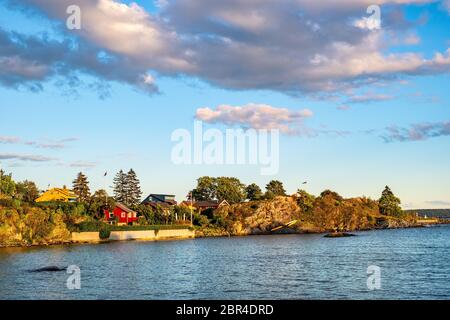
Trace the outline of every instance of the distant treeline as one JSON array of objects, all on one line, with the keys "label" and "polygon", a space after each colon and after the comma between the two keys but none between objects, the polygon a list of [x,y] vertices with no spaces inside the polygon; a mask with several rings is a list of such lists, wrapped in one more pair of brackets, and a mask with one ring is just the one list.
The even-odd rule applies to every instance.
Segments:
[{"label": "distant treeline", "polygon": [[419,216],[424,217],[424,216],[431,217],[446,218],[450,218],[450,209],[418,209],[414,210],[405,210],[405,212],[410,213],[417,213]]}]

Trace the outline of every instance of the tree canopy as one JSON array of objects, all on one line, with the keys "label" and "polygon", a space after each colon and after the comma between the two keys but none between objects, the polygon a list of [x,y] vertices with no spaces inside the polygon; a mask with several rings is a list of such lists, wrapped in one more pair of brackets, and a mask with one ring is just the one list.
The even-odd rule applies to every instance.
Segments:
[{"label": "tree canopy", "polygon": [[266,196],[267,198],[271,198],[277,196],[284,196],[286,195],[286,191],[285,190],[282,182],[278,180],[271,180],[266,186]]},{"label": "tree canopy", "polygon": [[381,214],[391,216],[399,216],[402,214],[402,210],[400,206],[401,202],[399,198],[394,195],[394,194],[388,186],[386,186],[382,193],[382,194],[378,202],[379,202],[379,209]]},{"label": "tree canopy", "polygon": [[141,201],[142,193],[140,186],[140,182],[137,176],[137,175],[133,169],[130,169],[126,176],[126,188],[127,198],[126,205],[131,206],[135,206],[139,205]]},{"label": "tree canopy", "polygon": [[304,213],[308,213],[313,209],[314,205],[315,197],[304,190],[300,189],[298,189],[296,195],[297,202],[300,207]]},{"label": "tree canopy", "polygon": [[239,179],[232,177],[213,177],[206,176],[200,177],[197,181],[197,187],[192,190],[192,195],[195,200],[205,201],[209,201],[216,200],[221,201],[225,200],[231,203],[236,203],[240,202],[244,200],[246,196],[245,189],[245,185],[241,183]]},{"label": "tree canopy", "polygon": [[114,188],[114,197],[116,201],[126,204],[124,203],[127,201],[126,174],[122,171],[124,170],[120,170],[115,176],[113,180]]},{"label": "tree canopy", "polygon": [[0,195],[12,196],[15,194],[16,188],[16,184],[13,180],[11,174],[5,174],[5,172],[4,171],[0,169]]},{"label": "tree canopy", "polygon": [[139,205],[141,201],[142,192],[140,186],[140,182],[135,171],[131,169],[126,173],[122,170],[119,171],[114,178],[113,182],[114,184],[114,196],[115,200],[129,206],[133,207]]},{"label": "tree canopy", "polygon": [[262,198],[263,194],[261,189],[257,184],[253,183],[249,185],[248,185],[245,190],[246,192],[246,197],[247,199],[252,201],[256,200],[260,200]]},{"label": "tree canopy", "polygon": [[76,179],[73,182],[73,191],[77,196],[79,202],[88,202],[91,194],[90,193],[89,183],[87,177],[81,172],[79,172]]},{"label": "tree canopy", "polygon": [[16,183],[16,197],[23,201],[28,203],[32,203],[38,198],[40,194],[39,190],[34,182],[26,180],[25,181]]}]

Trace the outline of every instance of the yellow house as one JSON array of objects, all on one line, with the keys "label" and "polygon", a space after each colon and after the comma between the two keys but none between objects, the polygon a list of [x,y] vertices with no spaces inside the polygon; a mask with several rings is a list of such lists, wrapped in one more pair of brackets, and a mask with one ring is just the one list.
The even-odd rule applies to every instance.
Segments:
[{"label": "yellow house", "polygon": [[38,198],[34,201],[39,202],[48,202],[52,201],[65,202],[74,202],[77,200],[77,196],[70,190],[69,190],[64,187],[65,188],[56,188],[50,189],[43,194]]}]

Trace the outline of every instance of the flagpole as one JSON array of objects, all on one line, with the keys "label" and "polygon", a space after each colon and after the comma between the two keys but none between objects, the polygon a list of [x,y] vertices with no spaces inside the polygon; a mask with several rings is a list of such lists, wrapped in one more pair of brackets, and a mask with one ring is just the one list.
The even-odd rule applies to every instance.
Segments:
[{"label": "flagpole", "polygon": [[108,172],[105,172],[104,177],[105,194],[105,209],[108,205],[108,200],[107,185],[106,181],[107,173]]},{"label": "flagpole", "polygon": [[191,204],[190,208],[191,214],[191,226],[193,226],[193,197],[192,190],[190,193],[191,197],[190,195],[191,200]]}]

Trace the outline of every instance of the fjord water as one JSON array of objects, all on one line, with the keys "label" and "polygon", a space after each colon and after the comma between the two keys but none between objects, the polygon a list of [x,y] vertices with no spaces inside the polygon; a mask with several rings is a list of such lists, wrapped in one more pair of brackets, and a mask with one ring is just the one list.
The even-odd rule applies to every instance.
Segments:
[{"label": "fjord water", "polygon": [[[93,245],[79,245],[30,248],[0,248],[0,299],[328,299],[450,299],[450,225],[425,228],[369,231],[357,233],[357,237],[325,239],[321,234],[256,236],[227,238],[211,238],[180,241],[150,242],[121,242]],[[59,266],[78,265],[81,270],[81,290],[67,290],[66,282],[69,275],[65,272],[49,272],[33,273],[28,270],[52,265]],[[381,289],[372,291],[367,288],[367,268],[372,265],[381,267]]]}]

